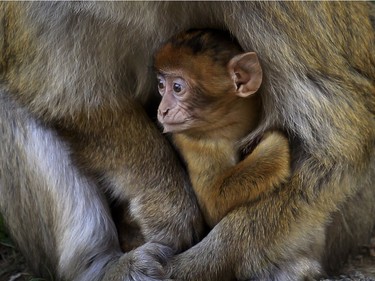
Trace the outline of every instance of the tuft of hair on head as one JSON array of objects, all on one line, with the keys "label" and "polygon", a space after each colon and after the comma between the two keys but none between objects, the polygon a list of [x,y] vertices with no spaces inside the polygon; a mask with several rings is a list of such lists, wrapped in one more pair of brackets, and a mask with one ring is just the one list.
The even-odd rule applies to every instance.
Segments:
[{"label": "tuft of hair on head", "polygon": [[173,66],[180,68],[188,69],[191,64],[191,58],[202,57],[209,57],[214,63],[218,63],[224,66],[229,62],[232,57],[242,52],[242,50],[237,40],[228,32],[230,31],[215,29],[191,29],[172,36],[155,54],[154,59],[154,65],[156,69],[164,69]]}]

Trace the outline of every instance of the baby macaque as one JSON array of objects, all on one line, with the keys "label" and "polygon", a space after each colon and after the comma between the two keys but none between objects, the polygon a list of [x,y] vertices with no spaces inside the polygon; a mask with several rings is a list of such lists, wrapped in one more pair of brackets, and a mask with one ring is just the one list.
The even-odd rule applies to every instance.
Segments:
[{"label": "baby macaque", "polygon": [[262,69],[255,52],[243,52],[238,44],[231,39],[225,32],[216,30],[191,30],[174,36],[154,55],[154,66],[157,72],[158,90],[162,97],[158,110],[158,120],[163,125],[165,133],[172,133],[173,140],[186,162],[191,181],[203,214],[210,227],[214,226],[232,209],[256,199],[272,190],[288,179],[290,172],[290,155],[288,139],[281,133],[276,131],[266,133],[250,155],[241,160],[238,143],[256,127],[261,111],[261,101],[258,91],[262,82]]}]

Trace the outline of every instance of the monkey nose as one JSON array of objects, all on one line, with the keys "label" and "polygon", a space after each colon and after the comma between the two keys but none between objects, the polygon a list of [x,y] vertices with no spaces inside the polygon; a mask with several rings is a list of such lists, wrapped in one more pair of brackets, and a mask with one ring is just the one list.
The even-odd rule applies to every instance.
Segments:
[{"label": "monkey nose", "polygon": [[168,108],[166,109],[159,109],[158,111],[158,115],[164,119],[168,114],[169,113],[169,109]]}]

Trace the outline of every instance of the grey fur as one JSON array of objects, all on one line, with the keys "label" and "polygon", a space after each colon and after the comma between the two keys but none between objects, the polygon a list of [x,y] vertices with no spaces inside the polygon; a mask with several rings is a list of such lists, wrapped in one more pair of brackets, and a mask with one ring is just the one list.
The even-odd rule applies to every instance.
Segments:
[{"label": "grey fur", "polygon": [[[151,64],[151,54],[165,40],[177,32],[193,27],[229,28],[245,50],[255,50],[261,59],[266,78],[262,94],[265,113],[261,125],[242,145],[245,150],[252,139],[269,128],[284,128],[292,140],[294,177],[286,188],[293,188],[294,194],[281,203],[276,196],[263,203],[240,209],[224,218],[202,242],[172,259],[171,276],[185,280],[225,280],[254,278],[258,280],[299,280],[333,268],[359,243],[367,239],[374,224],[375,202],[375,153],[374,36],[368,20],[359,7],[367,3],[333,3],[185,2],[120,2],[114,3],[92,2],[40,2],[36,3],[1,3],[1,36],[0,165],[0,209],[14,238],[36,272],[47,276],[51,271],[57,280],[163,280],[168,274],[160,266],[172,251],[158,242],[179,250],[192,244],[201,227],[197,210],[193,207],[187,179],[177,162],[150,175],[151,167],[160,166],[155,160],[139,160],[139,154],[157,156],[159,149],[161,159],[174,157],[166,143],[144,116],[133,116],[132,106],[146,103],[154,92]],[[141,128],[147,123],[148,142],[127,144],[128,165],[120,171],[104,171],[102,176],[113,196],[132,199],[132,214],[139,221],[146,239],[157,243],[147,244],[121,257],[114,227],[98,183],[79,168],[70,156],[71,148],[57,133],[56,126],[74,125],[78,113],[90,118],[91,111],[103,105],[118,111],[120,107],[129,109],[128,116]],[[163,224],[152,216],[146,216],[162,202],[166,204],[166,209],[160,208],[166,218]],[[178,190],[180,194],[172,201],[167,190]],[[247,250],[234,251],[244,240]],[[166,193],[156,199],[154,190]],[[129,129],[130,140],[136,132]],[[278,211],[265,218],[275,207]]]}]

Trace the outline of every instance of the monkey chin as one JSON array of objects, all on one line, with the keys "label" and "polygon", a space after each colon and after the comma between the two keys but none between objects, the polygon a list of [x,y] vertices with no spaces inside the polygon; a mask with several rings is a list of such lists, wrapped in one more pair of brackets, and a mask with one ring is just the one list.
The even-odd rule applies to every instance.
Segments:
[{"label": "monkey chin", "polygon": [[184,131],[182,130],[181,130],[179,126],[181,124],[175,124],[177,125],[171,124],[167,124],[169,125],[163,124],[163,132],[164,134],[169,133],[178,133]]},{"label": "monkey chin", "polygon": [[182,122],[178,123],[161,123],[161,124],[163,128],[163,132],[164,134],[169,133],[180,133],[187,130],[190,126],[185,123],[185,122]]}]

